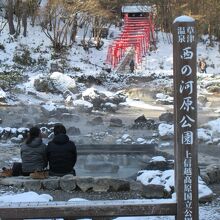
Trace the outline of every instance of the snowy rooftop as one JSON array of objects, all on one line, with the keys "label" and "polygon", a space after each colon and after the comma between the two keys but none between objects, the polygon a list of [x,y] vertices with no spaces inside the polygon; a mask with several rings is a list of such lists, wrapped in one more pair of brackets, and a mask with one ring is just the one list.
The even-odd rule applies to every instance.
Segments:
[{"label": "snowy rooftop", "polygon": [[122,6],[122,10],[121,8],[122,13],[139,13],[152,12],[152,10],[151,6],[143,5],[134,5],[130,6]]}]

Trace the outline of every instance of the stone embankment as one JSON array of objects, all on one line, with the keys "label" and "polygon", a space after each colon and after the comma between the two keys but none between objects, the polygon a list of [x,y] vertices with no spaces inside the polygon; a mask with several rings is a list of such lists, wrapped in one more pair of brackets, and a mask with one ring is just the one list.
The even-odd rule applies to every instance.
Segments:
[{"label": "stone embankment", "polygon": [[[139,171],[136,178],[130,179],[126,179],[101,176],[97,177],[87,176],[80,176],[66,175],[62,177],[49,176],[48,178],[42,179],[33,179],[30,177],[23,177],[25,176],[0,178],[0,187],[10,187],[26,191],[47,192],[52,193],[67,194],[71,195],[80,193],[80,195],[85,196],[89,194],[98,194],[99,196],[103,194],[114,193],[120,195],[123,199],[123,194],[130,195],[135,198],[145,198],[149,199],[154,198],[160,199],[161,198],[171,198],[175,188],[174,179],[173,160],[167,160],[163,157],[155,157],[146,165],[146,169]],[[211,202],[214,196],[213,192],[209,189],[208,184],[220,183],[220,166],[214,165],[206,167],[206,169],[202,169],[200,173],[199,184],[199,202]]]},{"label": "stone embankment", "polygon": [[51,192],[58,191],[66,193],[72,193],[76,192],[85,193],[110,193],[114,192],[119,193],[131,193],[136,191],[139,197],[146,198],[168,198],[172,196],[168,193],[162,185],[153,184],[145,185],[138,181],[134,181],[123,179],[119,179],[108,177],[76,177],[72,175],[66,175],[62,177],[50,177],[46,179],[33,179],[30,177],[22,177],[24,176],[16,177],[9,177],[0,179],[0,186],[10,186],[27,191],[37,191],[35,192],[44,191]]},{"label": "stone embankment", "polygon": [[128,181],[121,179],[116,179],[108,177],[78,177],[71,175],[66,175],[62,177],[49,177],[45,179],[33,179],[30,177],[18,176],[20,177],[9,177],[0,179],[0,185],[9,186],[13,186],[19,188],[23,188],[29,191],[50,190],[61,190],[67,192],[71,192],[75,190],[84,192],[91,191],[97,192],[118,191],[130,191],[130,185]]}]

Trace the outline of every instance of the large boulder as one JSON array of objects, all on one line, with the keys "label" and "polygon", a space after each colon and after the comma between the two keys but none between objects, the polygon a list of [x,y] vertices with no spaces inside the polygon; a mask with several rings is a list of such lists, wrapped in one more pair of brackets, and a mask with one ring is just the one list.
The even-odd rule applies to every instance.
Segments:
[{"label": "large boulder", "polygon": [[134,129],[144,129],[142,128],[151,129],[157,129],[158,125],[153,119],[146,118],[144,117],[146,116],[142,115],[140,116],[134,120],[135,123],[133,124],[131,128]]},{"label": "large boulder", "polygon": [[94,178],[94,182],[95,182],[93,187],[93,191],[96,192],[108,192],[110,188],[109,181],[109,179],[108,178],[104,179],[106,178],[102,178],[96,177],[98,178]]},{"label": "large boulder", "polygon": [[41,182],[44,189],[51,190],[56,190],[60,188],[60,178],[54,177],[50,177],[47,179],[42,180],[42,182]]},{"label": "large boulder", "polygon": [[220,183],[220,165],[219,165],[211,164],[213,165],[209,165],[206,169],[206,172],[209,178],[211,184],[212,183]]},{"label": "large boulder", "polygon": [[102,104],[106,102],[107,96],[103,93],[98,92],[97,90],[93,88],[90,88],[86,90],[82,93],[82,99],[87,101],[93,104],[93,105],[95,109],[99,109],[100,108]]},{"label": "large boulder", "polygon": [[150,199],[155,198],[153,199],[157,198],[156,199],[164,198],[164,186],[155,184],[149,184],[147,185],[142,185],[142,191],[141,193],[144,198]]},{"label": "large boulder", "polygon": [[93,186],[95,185],[94,178],[90,177],[82,177],[80,178],[76,178],[76,183],[80,190],[83,190],[81,191],[85,192],[89,190],[92,190]]},{"label": "large boulder", "polygon": [[39,191],[41,188],[41,181],[39,180],[35,180],[29,179],[31,180],[27,180],[23,182],[23,187],[26,189],[24,190],[31,191]]},{"label": "large boulder", "polygon": [[94,109],[107,111],[111,112],[115,112],[118,108],[118,104],[122,102],[125,102],[126,98],[126,97],[124,94],[120,93],[100,92],[93,88],[89,88],[82,93],[82,99],[87,101],[93,104]]},{"label": "large boulder", "polygon": [[62,93],[64,93],[66,91],[76,92],[77,88],[76,85],[75,80],[70,77],[69,76],[64,74],[60,72],[53,72],[49,77],[49,78],[52,82],[54,87],[59,91]]},{"label": "large boulder", "polygon": [[48,93],[49,92],[53,93],[57,93],[60,91],[56,89],[53,84],[50,80],[49,77],[46,77],[42,76],[34,80],[34,86],[36,90],[40,92],[44,92]]},{"label": "large boulder", "polygon": [[76,187],[76,178],[74,176],[69,174],[70,175],[66,175],[60,178],[60,188],[64,191],[68,192],[73,191]]}]

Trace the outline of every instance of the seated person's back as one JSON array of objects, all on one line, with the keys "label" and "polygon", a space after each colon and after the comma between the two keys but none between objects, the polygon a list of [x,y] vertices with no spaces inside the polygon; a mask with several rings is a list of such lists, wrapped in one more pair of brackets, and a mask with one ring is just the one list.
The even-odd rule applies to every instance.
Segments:
[{"label": "seated person's back", "polygon": [[67,174],[71,174],[75,175],[74,165],[75,165],[77,158],[76,146],[75,146],[74,142],[69,140],[69,138],[66,134],[66,130],[64,126],[61,124],[59,124],[54,126],[54,136],[53,140],[48,143],[47,148],[47,156],[49,164],[49,175],[62,176]]},{"label": "seated person's back", "polygon": [[13,176],[24,175],[26,176],[36,171],[40,171],[44,170],[47,166],[46,150],[46,146],[42,141],[40,128],[36,127],[31,127],[28,136],[24,144],[21,145],[21,155],[22,163],[14,163],[12,169],[13,173],[12,174]]}]

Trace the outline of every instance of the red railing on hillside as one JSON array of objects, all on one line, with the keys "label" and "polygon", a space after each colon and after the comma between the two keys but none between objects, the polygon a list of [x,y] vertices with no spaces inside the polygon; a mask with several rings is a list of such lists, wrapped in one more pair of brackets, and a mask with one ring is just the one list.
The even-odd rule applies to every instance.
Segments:
[{"label": "red railing on hillside", "polygon": [[110,65],[113,69],[117,67],[123,57],[128,49],[131,48],[133,49],[135,53],[133,58],[134,58],[135,63],[139,64],[142,60],[142,57],[146,54],[148,50],[150,45],[150,41],[153,40],[154,26],[151,20],[151,18],[143,17],[131,17],[125,16],[124,21],[124,26],[122,32],[118,37],[118,38],[114,40],[112,44],[110,45],[109,46],[107,54],[106,63]]}]

